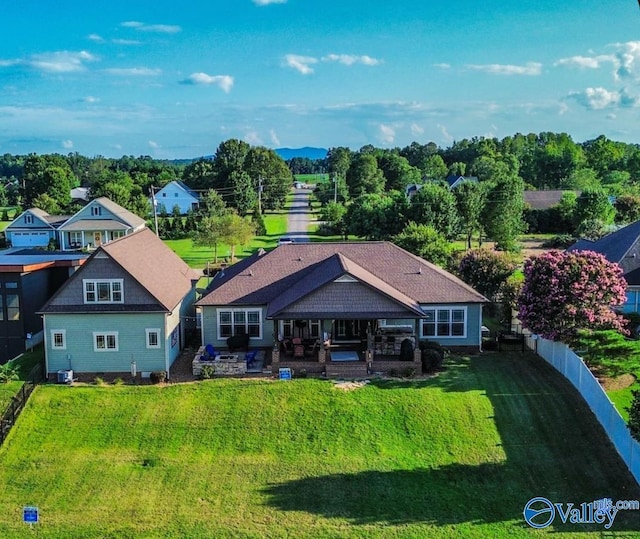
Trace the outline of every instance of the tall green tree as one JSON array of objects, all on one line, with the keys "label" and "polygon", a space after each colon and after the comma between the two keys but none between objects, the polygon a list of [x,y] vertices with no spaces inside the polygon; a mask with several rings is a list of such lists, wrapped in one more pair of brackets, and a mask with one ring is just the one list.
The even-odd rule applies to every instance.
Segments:
[{"label": "tall green tree", "polygon": [[255,182],[261,187],[261,197],[263,208],[271,210],[276,210],[282,208],[293,183],[293,176],[285,161],[273,150],[263,147],[251,147],[247,153],[244,163],[244,172]]},{"label": "tall green tree", "polygon": [[466,238],[467,248],[471,249],[472,236],[477,233],[479,237],[482,231],[481,218],[485,203],[486,197],[486,184],[470,181],[464,181],[459,184],[453,192],[460,223],[460,228]]},{"label": "tall green tree", "polygon": [[493,239],[498,250],[513,251],[518,249],[518,236],[526,230],[523,218],[524,206],[524,182],[519,176],[500,178],[488,191],[486,201],[482,215],[482,225],[488,236]]},{"label": "tall green tree", "polygon": [[345,220],[347,224],[349,233],[371,240],[381,240],[388,239],[399,232],[404,226],[403,220],[398,219],[398,208],[397,201],[392,196],[380,194],[365,194],[355,199],[348,208]]},{"label": "tall green tree", "polygon": [[615,208],[606,192],[601,189],[590,189],[582,192],[577,200],[574,215],[574,221],[577,228],[586,221],[591,221],[596,220],[601,221],[605,226],[613,223],[615,216]]},{"label": "tall green tree", "polygon": [[385,190],[396,190],[403,191],[409,184],[421,183],[421,173],[419,169],[410,165],[406,158],[402,157],[394,151],[387,151],[382,155],[378,161],[379,168],[382,170],[385,180]]},{"label": "tall green tree", "polygon": [[24,201],[28,208],[39,194],[47,193],[61,208],[65,208],[71,203],[70,190],[77,185],[77,180],[65,158],[60,155],[47,155],[39,156],[32,154],[27,157],[24,164],[23,180],[24,184]]},{"label": "tall green tree", "polygon": [[437,231],[433,226],[418,224],[410,221],[400,233],[393,237],[392,241],[400,247],[432,263],[446,268],[450,263],[452,252],[452,246],[444,235]]},{"label": "tall green tree", "polygon": [[408,216],[410,220],[418,224],[428,225],[432,227],[449,239],[452,239],[458,231],[459,220],[456,205],[456,201],[454,196],[448,187],[434,182],[428,182],[411,198]]},{"label": "tall green tree", "polygon": [[376,157],[368,153],[363,154],[357,154],[352,161],[346,177],[349,192],[351,197],[355,198],[365,194],[379,194],[384,191],[385,183],[385,179],[383,174],[378,165]]}]

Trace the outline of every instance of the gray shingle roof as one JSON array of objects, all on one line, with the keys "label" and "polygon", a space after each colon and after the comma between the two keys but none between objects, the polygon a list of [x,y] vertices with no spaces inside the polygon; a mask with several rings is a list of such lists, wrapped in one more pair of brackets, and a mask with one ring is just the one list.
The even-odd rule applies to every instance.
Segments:
[{"label": "gray shingle roof", "polygon": [[156,298],[166,309],[171,310],[182,300],[192,287],[192,281],[197,280],[200,275],[192,269],[168,247],[147,227],[139,231],[101,246],[96,252],[104,251],[130,274]]},{"label": "gray shingle roof", "polygon": [[262,252],[231,267],[212,281],[207,295],[196,303],[201,306],[214,305],[268,305],[268,317],[281,312],[344,275],[349,275],[357,282],[400,305],[405,313],[411,312],[418,313],[419,304],[472,303],[485,303],[486,298],[457,278],[444,270],[409,253],[389,242],[354,242],[350,243],[300,243],[280,246],[268,253]]}]

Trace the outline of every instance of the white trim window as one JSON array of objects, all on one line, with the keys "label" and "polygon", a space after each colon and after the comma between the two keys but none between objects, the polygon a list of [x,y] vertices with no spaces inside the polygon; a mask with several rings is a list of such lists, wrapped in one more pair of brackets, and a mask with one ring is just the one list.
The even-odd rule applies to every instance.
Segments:
[{"label": "white trim window", "polygon": [[157,349],[161,348],[160,335],[160,328],[145,328],[146,340],[146,349]]},{"label": "white trim window", "polygon": [[450,307],[422,308],[425,314],[421,322],[421,337],[426,338],[432,337],[441,338],[466,338],[467,307],[452,306]]},{"label": "white trim window", "polygon": [[66,330],[62,329],[55,329],[51,331],[51,348],[55,350],[66,350]]},{"label": "white trim window", "polygon": [[261,309],[219,309],[217,312],[217,334],[219,339],[225,339],[232,336],[249,334],[250,338],[258,339],[262,339],[262,332]]},{"label": "white trim window", "polygon": [[25,214],[24,218],[25,224],[33,224],[34,221],[33,216],[32,214]]},{"label": "white trim window", "polygon": [[111,279],[91,280],[83,279],[84,295],[84,303],[124,303],[123,284],[123,279]]},{"label": "white trim window", "polygon": [[118,332],[93,332],[94,350],[96,352],[116,352],[119,350],[118,341]]},{"label": "white trim window", "polygon": [[83,233],[78,231],[73,231],[69,233],[69,240],[72,246],[73,245],[82,245],[83,237]]}]

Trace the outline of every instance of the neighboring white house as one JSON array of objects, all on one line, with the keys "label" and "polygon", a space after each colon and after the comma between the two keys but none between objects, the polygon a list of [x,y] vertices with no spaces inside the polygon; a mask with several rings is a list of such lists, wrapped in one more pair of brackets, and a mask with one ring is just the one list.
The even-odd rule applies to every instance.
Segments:
[{"label": "neighboring white house", "polygon": [[199,204],[199,198],[197,193],[192,190],[181,181],[176,180],[167,184],[155,194],[156,206],[156,211],[159,213],[165,212],[170,215],[176,205],[180,208],[180,213],[184,215],[190,211],[198,208]]}]

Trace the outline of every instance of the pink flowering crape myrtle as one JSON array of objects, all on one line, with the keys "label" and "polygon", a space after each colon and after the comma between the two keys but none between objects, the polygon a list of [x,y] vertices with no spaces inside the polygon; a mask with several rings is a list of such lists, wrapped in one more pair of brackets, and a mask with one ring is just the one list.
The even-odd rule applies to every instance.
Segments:
[{"label": "pink flowering crape myrtle", "polygon": [[626,283],[623,277],[623,272],[618,264],[609,262],[603,255],[590,251],[565,252],[561,251],[552,251],[529,259],[524,264],[525,283],[518,301],[519,309],[518,317],[525,328],[545,338],[569,343],[579,329],[615,329],[625,333],[623,316],[615,312],[614,307],[624,304],[626,297]]}]

